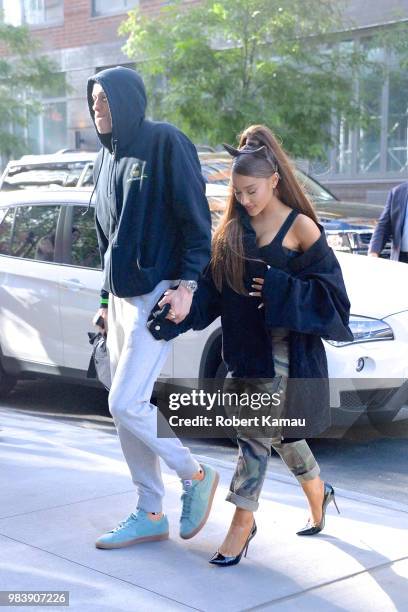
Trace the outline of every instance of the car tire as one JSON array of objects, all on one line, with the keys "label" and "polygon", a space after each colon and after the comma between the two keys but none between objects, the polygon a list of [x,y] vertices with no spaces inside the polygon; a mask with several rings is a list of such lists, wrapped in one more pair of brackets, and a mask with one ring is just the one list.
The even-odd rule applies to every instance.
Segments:
[{"label": "car tire", "polygon": [[215,376],[216,379],[222,379],[226,378],[227,372],[227,367],[224,361],[223,362],[222,360],[217,368]]},{"label": "car tire", "polygon": [[0,399],[6,398],[15,386],[17,382],[17,378],[11,375],[7,374],[4,370],[0,364]]},{"label": "car tire", "polygon": [[[218,390],[220,382],[225,380],[228,372],[227,367],[225,363],[222,359],[220,354],[221,361],[218,366],[215,374],[214,379],[216,379],[218,384],[216,386]],[[229,428],[225,430],[225,437],[221,438],[224,442],[235,447],[239,446],[238,445],[237,438],[235,430],[233,428]],[[226,417],[228,416],[223,406],[218,408],[218,412],[222,414]]]}]

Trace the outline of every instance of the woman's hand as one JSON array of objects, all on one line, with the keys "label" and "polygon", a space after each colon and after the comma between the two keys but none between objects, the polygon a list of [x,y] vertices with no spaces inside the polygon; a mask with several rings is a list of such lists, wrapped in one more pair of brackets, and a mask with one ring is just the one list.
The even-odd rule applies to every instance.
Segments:
[{"label": "woman's hand", "polygon": [[[249,293],[250,296],[255,297],[262,297],[262,291],[264,282],[264,278],[256,278],[256,277],[252,279],[253,281],[253,285],[252,283],[251,287],[256,290]],[[258,307],[258,309],[262,308],[264,305],[262,302]]]}]

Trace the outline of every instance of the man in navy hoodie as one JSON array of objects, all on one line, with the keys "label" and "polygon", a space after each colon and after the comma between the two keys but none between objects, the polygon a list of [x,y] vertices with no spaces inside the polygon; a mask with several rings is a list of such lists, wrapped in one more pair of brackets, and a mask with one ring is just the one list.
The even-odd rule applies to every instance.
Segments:
[{"label": "man in navy hoodie", "polygon": [[115,528],[99,537],[95,543],[98,548],[118,548],[141,542],[166,539],[169,534],[168,521],[161,508],[164,489],[160,469],[159,456],[179,475],[183,484],[180,536],[186,539],[193,537],[204,525],[208,517],[219,476],[210,466],[199,464],[177,438],[157,438],[157,419],[163,418],[150,401],[154,384],[169,353],[169,343],[156,341],[147,330],[146,323],[151,310],[163,292],[176,283],[179,287],[171,295],[169,317],[178,324],[188,315],[199,275],[209,261],[211,242],[211,221],[200,164],[195,148],[184,134],[168,123],[150,121],[145,118],[146,96],[143,81],[135,71],[120,66],[102,71],[88,80],[88,101],[90,112],[102,146],[95,164],[96,226],[103,264],[103,281],[100,307],[94,319],[105,329],[111,365],[112,383],[109,395],[109,405],[131,475],[139,495],[136,509]]}]

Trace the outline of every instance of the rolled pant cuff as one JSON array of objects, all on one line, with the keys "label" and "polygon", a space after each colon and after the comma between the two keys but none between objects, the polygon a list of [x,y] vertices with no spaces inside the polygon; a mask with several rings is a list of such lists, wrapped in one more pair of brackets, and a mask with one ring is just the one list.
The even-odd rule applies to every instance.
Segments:
[{"label": "rolled pant cuff", "polygon": [[254,512],[258,509],[259,505],[257,501],[250,500],[231,491],[229,491],[226,497],[226,501],[228,501],[232,503],[238,507],[242,509]]},{"label": "rolled pant cuff", "polygon": [[320,472],[320,468],[318,464],[316,464],[313,468],[304,474],[298,475],[295,476],[300,483],[311,480],[319,476]]},{"label": "rolled pant cuff", "polygon": [[193,478],[191,477],[201,469],[201,465],[192,457],[191,458],[191,464],[190,462],[191,467],[185,467],[182,471],[178,470],[177,469],[177,473],[180,479],[185,480],[189,480]]}]

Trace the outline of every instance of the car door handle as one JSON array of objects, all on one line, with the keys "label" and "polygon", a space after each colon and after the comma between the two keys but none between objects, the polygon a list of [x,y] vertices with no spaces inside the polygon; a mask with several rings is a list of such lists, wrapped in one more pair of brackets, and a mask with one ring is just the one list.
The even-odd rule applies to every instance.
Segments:
[{"label": "car door handle", "polygon": [[79,291],[83,289],[85,289],[85,285],[82,283],[77,279],[62,279],[61,284],[64,288],[70,289],[75,291]]}]

